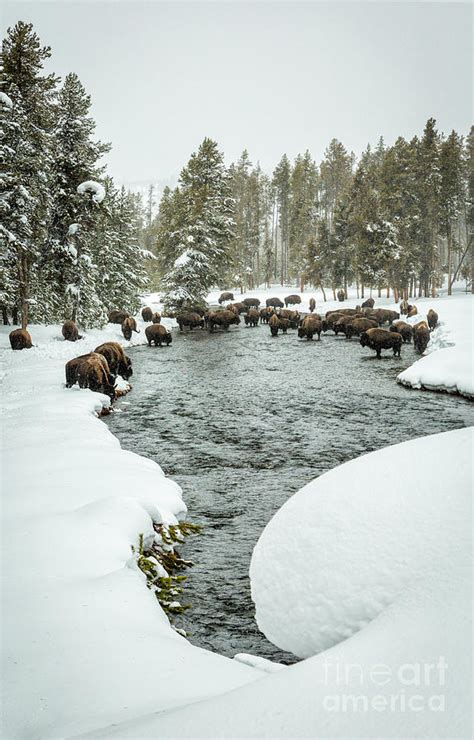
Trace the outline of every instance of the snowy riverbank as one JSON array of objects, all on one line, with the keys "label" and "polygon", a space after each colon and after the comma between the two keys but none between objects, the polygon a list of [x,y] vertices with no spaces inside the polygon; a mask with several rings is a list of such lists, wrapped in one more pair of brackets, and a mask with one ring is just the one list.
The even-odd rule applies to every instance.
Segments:
[{"label": "snowy riverbank", "polygon": [[[291,631],[294,652],[311,656],[317,648],[330,649],[297,665],[268,675],[269,667],[243,656],[240,663],[193,647],[172,628],[136,566],[131,549],[141,535],[154,537],[153,520],[172,524],[187,514],[180,490],[155,463],[123,449],[96,415],[108,399],[90,391],[64,388],[64,362],[108,340],[123,341],[119,326],[108,325],[103,331],[91,331],[78,344],[63,342],[59,327],[30,327],[35,348],[13,353],[8,344],[8,326],[0,330],[3,391],[2,403],[3,617],[4,737],[69,737],[77,735],[129,737],[314,736],[393,735],[464,735],[466,671],[466,647],[467,543],[465,529],[471,521],[464,497],[469,485],[466,458],[470,436],[467,430],[421,439],[359,459],[306,486],[317,486],[318,509],[301,507],[293,534],[297,541],[312,545],[306,567],[319,574],[319,538],[312,538],[313,519],[325,518],[333,549],[325,548],[324,587],[333,586],[334,592],[302,585],[294,562],[291,577],[296,594],[305,591],[298,622],[291,612],[294,596],[273,615],[269,635],[278,640]],[[323,708],[324,697],[336,693],[335,679],[324,680],[325,660],[365,666],[433,661],[445,655],[453,670],[448,675],[447,710],[433,711],[346,713]],[[278,549],[286,554],[289,524],[283,538],[274,521],[285,522],[289,510],[285,506],[270,524],[255,551],[267,554],[252,569],[259,619],[266,630],[264,614],[274,603],[270,584],[280,577],[281,558],[265,550],[274,533]],[[344,596],[348,565],[370,580],[372,563],[381,564],[370,584],[382,589]],[[351,508],[347,502],[337,503],[325,488],[330,475],[336,490],[350,494],[358,480]],[[399,510],[399,500],[408,503],[418,530],[407,528]],[[326,611],[324,624],[310,611],[322,594]],[[387,529],[393,523],[386,551],[376,531]],[[309,635],[314,642],[309,649],[297,647]],[[140,335],[133,334],[133,343],[145,342],[142,322]],[[449,313],[428,300],[444,319]]]}]

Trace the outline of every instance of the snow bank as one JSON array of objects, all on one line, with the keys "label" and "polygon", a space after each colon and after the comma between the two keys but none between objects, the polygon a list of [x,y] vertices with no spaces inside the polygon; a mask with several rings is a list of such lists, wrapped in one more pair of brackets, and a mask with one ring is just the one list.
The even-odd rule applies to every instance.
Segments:
[{"label": "snow bank", "polygon": [[[474,398],[474,302],[471,295],[458,294],[433,300],[424,299],[439,315],[439,325],[433,332],[425,355],[397,377],[398,381],[404,385],[418,389],[434,390],[455,393]],[[420,315],[409,320],[412,324],[426,316]],[[426,305],[417,301],[417,307]]]},{"label": "snow bank", "polygon": [[375,452],[332,470],[296,493],[273,518],[256,546],[251,567],[252,593],[256,602],[259,625],[280,647],[313,657],[264,677],[261,681],[187,707],[150,716],[98,733],[95,737],[267,737],[385,737],[471,737],[471,544],[472,430],[464,429],[418,439]]},{"label": "snow bank", "polygon": [[77,188],[78,194],[92,193],[92,199],[95,203],[100,204],[104,200],[106,193],[104,186],[96,181],[90,180],[92,181],[86,181],[80,184]]},{"label": "snow bank", "polygon": [[231,688],[264,675],[262,671],[193,647],[172,628],[132,557],[131,545],[138,545],[139,534],[154,537],[153,521],[173,523],[185,516],[186,510],[178,484],[165,477],[158,464],[123,449],[96,415],[109,399],[92,391],[64,388],[64,364],[71,357],[88,351],[107,339],[122,340],[119,326],[108,325],[104,331],[87,332],[84,340],[73,343],[63,341],[60,327],[29,326],[34,348],[14,353],[8,345],[8,326],[0,331],[0,355],[2,359],[2,618],[3,738],[68,737],[141,715],[190,702]]}]

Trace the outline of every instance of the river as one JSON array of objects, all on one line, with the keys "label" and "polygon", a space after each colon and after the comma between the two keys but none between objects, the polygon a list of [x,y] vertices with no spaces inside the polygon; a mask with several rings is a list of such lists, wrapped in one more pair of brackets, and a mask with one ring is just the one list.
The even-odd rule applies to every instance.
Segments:
[{"label": "river", "polygon": [[[117,412],[106,417],[106,423],[125,448],[155,460],[183,489],[189,520],[203,526],[202,535],[190,536],[179,552],[193,562],[181,601],[193,607],[175,621],[185,628],[194,644],[232,657],[236,652],[248,652],[282,662],[296,660],[269,643],[256,627],[248,574],[252,550],[269,519],[295,491],[320,474],[361,454],[422,435],[436,433],[474,424],[474,406],[460,397],[410,390],[395,383],[396,376],[416,359],[412,345],[403,345],[401,359],[384,352],[382,361],[355,339],[322,335],[321,341],[298,340],[294,330],[272,339],[268,326],[249,328],[242,325],[210,334],[199,329],[181,334],[175,330],[170,348],[131,347],[127,352],[133,361],[133,392],[116,403]],[[384,486],[384,480],[374,481],[374,488]]]}]

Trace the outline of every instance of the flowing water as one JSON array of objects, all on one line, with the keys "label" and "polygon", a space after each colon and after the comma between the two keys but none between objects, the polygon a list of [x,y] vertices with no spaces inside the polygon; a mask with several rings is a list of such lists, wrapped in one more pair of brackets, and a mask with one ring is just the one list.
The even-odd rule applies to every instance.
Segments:
[{"label": "flowing water", "polygon": [[181,601],[193,605],[176,623],[190,633],[190,642],[228,656],[246,651],[283,662],[295,660],[267,641],[256,626],[248,576],[252,550],[266,524],[283,503],[304,484],[339,464],[367,452],[422,435],[446,431],[474,423],[474,406],[460,397],[406,389],[395,382],[396,375],[416,359],[412,345],[403,345],[401,359],[386,353],[380,361],[357,341],[323,334],[321,341],[298,340],[294,330],[272,339],[268,326],[248,328],[242,325],[210,334],[199,329],[182,334],[173,331],[173,344],[168,348],[137,347],[127,350],[134,366],[133,392],[115,404],[123,412],[110,415],[105,421],[124,447],[157,461],[166,473],[181,485],[188,508],[188,520],[203,526],[202,535],[189,537],[180,551],[183,556],[194,561]]}]

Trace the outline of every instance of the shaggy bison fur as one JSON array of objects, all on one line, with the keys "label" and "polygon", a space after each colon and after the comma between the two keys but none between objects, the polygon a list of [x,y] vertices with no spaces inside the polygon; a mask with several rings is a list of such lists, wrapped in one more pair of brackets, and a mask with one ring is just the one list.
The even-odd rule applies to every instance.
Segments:
[{"label": "shaggy bison fur", "polygon": [[125,319],[131,315],[128,312],[123,310],[111,310],[108,316],[109,323],[122,324]]},{"label": "shaggy bison fur", "polygon": [[343,302],[345,299],[345,291],[341,289],[337,293],[337,297],[338,301]]},{"label": "shaggy bison fur", "polygon": [[428,325],[425,321],[422,321],[413,326],[414,336],[414,345],[415,349],[419,354],[423,354],[426,349],[428,344],[430,340],[430,331]]},{"label": "shaggy bison fur", "polygon": [[209,313],[208,322],[209,330],[212,332],[215,326],[220,326],[226,330],[233,324],[237,325],[240,324],[240,320],[239,315],[230,310],[223,310]]},{"label": "shaggy bison fur", "polygon": [[88,388],[93,391],[101,392],[109,396],[113,400],[115,397],[115,388],[114,390],[115,377],[111,372],[107,361],[103,355],[99,353],[92,352],[72,359],[67,363],[65,368],[66,380],[66,387],[71,387],[77,382],[81,388]]},{"label": "shaggy bison fur", "polygon": [[383,329],[377,328],[373,328],[361,333],[360,339],[360,343],[362,347],[366,346],[376,351],[377,358],[381,359],[381,349],[393,349],[393,355],[400,357],[402,341],[402,337],[400,334]]},{"label": "shaggy bison fur", "polygon": [[121,325],[123,335],[126,340],[130,340],[132,335],[132,331],[139,333],[139,329],[137,329],[136,320],[132,317],[127,317],[122,323],[122,327]]},{"label": "shaggy bison fur", "polygon": [[234,299],[234,294],[231,292],[222,292],[218,300],[218,302],[220,305],[225,302],[228,301],[233,301]]},{"label": "shaggy bison fur", "polygon": [[255,327],[258,326],[260,316],[259,311],[255,308],[250,308],[247,314],[243,317],[246,325]]},{"label": "shaggy bison fur", "polygon": [[260,319],[261,323],[268,323],[270,319],[274,312],[274,309],[270,307],[266,307],[268,308],[262,308],[260,311]]},{"label": "shaggy bison fur", "polygon": [[[159,324],[161,321],[161,314],[158,312],[154,312],[151,320],[153,324]],[[168,314],[166,315],[170,318],[174,318],[175,317],[174,313],[171,317],[170,314]]]},{"label": "shaggy bison fur", "polygon": [[404,343],[411,343],[412,338],[413,334],[413,329],[411,325],[403,321],[395,321],[388,329],[393,332],[398,332],[402,337]]},{"label": "shaggy bison fur", "polygon": [[198,327],[204,328],[205,324],[205,319],[195,312],[191,312],[187,313],[178,314],[176,318],[178,324],[181,332],[187,327],[191,330]]},{"label": "shaggy bison fur", "polygon": [[428,312],[427,317],[427,321],[430,331],[434,329],[437,325],[438,321],[438,314],[432,309],[431,308]]},{"label": "shaggy bison fur", "polygon": [[78,339],[82,339],[82,335],[79,335],[77,327],[74,321],[68,320],[63,324],[62,329],[62,334],[65,340],[70,341],[77,341]]},{"label": "shaggy bison fur", "polygon": [[301,298],[299,295],[293,294],[286,297],[285,297],[284,301],[286,308],[290,305],[296,305],[301,303]]},{"label": "shaggy bison fur", "polygon": [[302,338],[306,337],[308,341],[313,339],[314,334],[318,334],[318,340],[320,340],[320,334],[323,329],[321,320],[320,320],[314,316],[306,316],[303,320],[298,330],[298,337]]},{"label": "shaggy bison fur", "polygon": [[10,342],[12,350],[21,350],[26,348],[30,348],[33,346],[30,334],[26,329],[17,329],[10,332],[9,337]]},{"label": "shaggy bison fur", "polygon": [[172,341],[172,337],[170,332],[162,324],[154,323],[145,329],[145,333],[149,346],[151,347],[153,343],[157,346],[161,347],[165,343],[167,347]]},{"label": "shaggy bison fur", "polygon": [[247,306],[242,302],[236,302],[236,303],[229,305],[226,310],[229,310],[233,312],[237,316],[243,313],[247,310]]},{"label": "shaggy bison fur", "polygon": [[350,339],[354,336],[360,336],[363,331],[366,331],[371,328],[377,328],[378,325],[376,321],[363,317],[365,318],[351,318],[345,327],[345,334],[347,339]]},{"label": "shaggy bison fur", "polygon": [[106,342],[95,348],[94,352],[103,356],[107,361],[110,371],[114,375],[119,375],[127,381],[133,374],[131,359],[125,354],[121,345],[116,342]]},{"label": "shaggy bison fur", "polygon": [[247,308],[254,307],[254,308],[258,308],[260,304],[260,300],[257,298],[247,298],[242,301],[245,305]]},{"label": "shaggy bison fur", "polygon": [[277,336],[279,328],[280,328],[280,321],[279,317],[275,314],[273,314],[270,318],[268,322],[272,336]]},{"label": "shaggy bison fur", "polygon": [[401,315],[405,315],[408,313],[409,307],[408,301],[404,299],[404,300],[401,301],[399,305]]},{"label": "shaggy bison fur", "polygon": [[141,312],[141,314],[143,321],[147,322],[151,322],[152,321],[153,313],[152,309],[149,307],[144,307]]},{"label": "shaggy bison fur", "polygon": [[418,314],[418,310],[416,306],[417,305],[410,305],[408,306],[407,317],[412,317]]},{"label": "shaggy bison fur", "polygon": [[362,308],[373,308],[375,304],[375,300],[372,298],[370,298],[368,299],[362,303]]},{"label": "shaggy bison fur", "polygon": [[267,299],[266,300],[266,305],[267,307],[280,308],[284,308],[284,304],[279,298],[275,297]]},{"label": "shaggy bison fur", "polygon": [[314,298],[312,296],[309,301],[309,310],[312,314],[314,311],[316,306],[316,302]]}]

